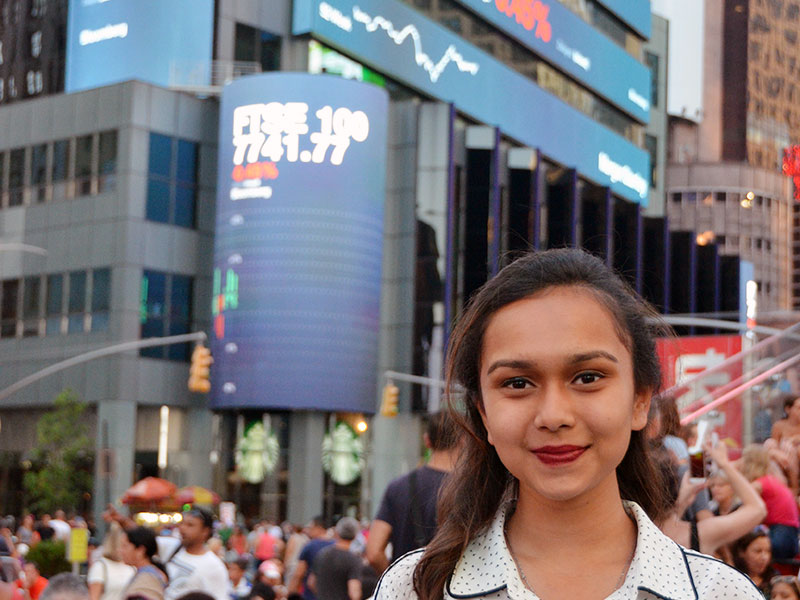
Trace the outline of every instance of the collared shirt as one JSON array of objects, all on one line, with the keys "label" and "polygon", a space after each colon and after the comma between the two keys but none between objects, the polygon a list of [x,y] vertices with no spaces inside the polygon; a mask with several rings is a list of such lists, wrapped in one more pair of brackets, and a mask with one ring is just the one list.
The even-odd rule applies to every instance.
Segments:
[{"label": "collared shirt", "polygon": [[[740,600],[763,600],[763,596],[749,578],[724,563],[713,558],[685,549],[664,535],[636,503],[626,502],[626,508],[637,523],[637,542],[634,556],[622,586],[611,594],[607,600],[709,600],[713,599]],[[507,511],[505,507],[500,509],[488,529],[474,538],[463,553],[445,587],[444,599],[481,598],[485,600],[539,600],[523,583],[506,543],[504,529]],[[373,600],[414,600],[418,597],[413,590],[413,571],[423,552],[422,548],[407,554],[396,562],[385,572],[376,589]]]}]

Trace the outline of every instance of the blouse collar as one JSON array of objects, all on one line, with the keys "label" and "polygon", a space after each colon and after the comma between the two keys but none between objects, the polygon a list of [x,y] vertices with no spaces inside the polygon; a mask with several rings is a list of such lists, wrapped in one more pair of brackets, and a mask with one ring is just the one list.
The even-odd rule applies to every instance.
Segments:
[{"label": "blouse collar", "polygon": [[[649,518],[637,503],[624,501],[626,508],[637,524],[637,543],[635,552],[623,585],[608,598],[615,600],[636,598],[639,590],[648,592],[666,600],[696,600],[698,596],[691,575],[685,553],[679,545],[664,535]],[[489,527],[469,542],[447,584],[447,593],[454,598],[478,598],[501,590],[505,588],[510,598],[521,600],[538,600],[537,596],[524,585],[506,543],[504,526],[513,504],[506,504],[498,511]]]}]

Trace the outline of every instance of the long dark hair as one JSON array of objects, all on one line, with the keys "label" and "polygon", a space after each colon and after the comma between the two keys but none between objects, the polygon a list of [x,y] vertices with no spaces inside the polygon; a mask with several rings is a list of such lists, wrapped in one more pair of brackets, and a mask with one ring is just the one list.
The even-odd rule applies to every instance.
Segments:
[{"label": "long dark hair", "polygon": [[[439,528],[415,569],[414,588],[421,600],[442,600],[445,584],[468,543],[490,524],[505,497],[516,488],[517,482],[500,460],[493,446],[489,444],[479,410],[482,400],[480,390],[480,359],[484,333],[490,317],[502,307],[555,286],[579,286],[590,292],[612,315],[620,338],[631,353],[636,391],[656,391],[660,388],[661,374],[655,347],[655,335],[668,333],[670,328],[657,318],[657,313],[599,259],[579,249],[558,249],[527,254],[507,266],[476,293],[455,328],[448,349],[446,377],[450,391],[459,386],[464,389],[463,398],[448,397],[448,408],[455,421],[465,430],[464,445],[455,469],[443,487],[438,504]],[[622,499],[636,501],[657,523],[667,510],[668,503],[663,494],[661,473],[651,460],[643,431],[633,431],[627,451],[616,471]]]},{"label": "long dark hair", "polygon": [[156,539],[156,535],[151,529],[141,526],[128,529],[125,532],[129,542],[135,547],[140,547],[144,548],[145,554],[149,561],[166,575],[166,570],[164,566],[158,559],[158,545]]}]

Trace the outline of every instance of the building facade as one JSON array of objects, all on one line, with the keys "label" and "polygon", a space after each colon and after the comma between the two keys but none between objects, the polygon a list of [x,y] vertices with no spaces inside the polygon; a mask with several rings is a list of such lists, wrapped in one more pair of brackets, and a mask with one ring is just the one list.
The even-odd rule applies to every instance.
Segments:
[{"label": "building facade", "polygon": [[[690,285],[668,271],[695,241],[671,240],[657,191],[663,183],[664,118],[652,116],[666,105],[662,87],[651,101],[651,73],[664,71],[643,49],[653,31],[650,55],[664,54],[666,22],[652,26],[647,2],[536,2],[520,13],[522,3],[428,0],[344,0],[255,3],[220,0],[213,4],[214,35],[209,37],[210,70],[185,66],[185,57],[164,55],[171,68],[152,72],[132,63],[121,76],[109,60],[92,73],[95,89],[28,100],[0,108],[1,239],[45,248],[47,255],[0,253],[0,385],[6,386],[59,359],[118,342],[201,330],[220,342],[219,312],[243,306],[252,298],[246,277],[214,276],[221,256],[234,268],[251,259],[247,251],[215,250],[215,208],[222,205],[221,181],[239,173],[251,189],[270,183],[266,170],[252,176],[228,163],[229,139],[224,82],[261,71],[312,73],[327,82],[342,76],[382,87],[388,100],[379,311],[376,326],[374,386],[347,405],[335,405],[322,388],[315,401],[301,409],[271,401],[281,383],[271,382],[237,404],[223,373],[241,359],[226,342],[215,355],[215,389],[210,400],[186,391],[188,347],[176,345],[123,354],[67,370],[13,395],[0,407],[0,417],[14,432],[0,447],[20,459],[32,446],[32,411],[47,409],[60,389],[71,387],[91,405],[98,455],[112,456],[112,463],[97,464],[94,507],[115,499],[138,476],[160,472],[180,484],[208,485],[238,503],[245,513],[301,522],[322,511],[330,516],[356,510],[370,517],[389,479],[418,464],[423,417],[440,406],[443,354],[450,326],[472,293],[517,253],[533,248],[580,246],[597,253],[663,310]],[[370,419],[370,430],[359,438],[367,467],[347,485],[323,468],[321,443],[337,422],[354,422],[358,412]],[[80,13],[81,64],[92,64],[92,51],[118,52],[141,38],[133,17],[121,10],[92,28],[93,13]],[[375,415],[386,370],[431,378],[429,387],[399,381],[401,414],[393,419]],[[262,432],[271,454],[267,476],[257,483],[243,475],[251,432]],[[283,139],[267,155],[276,173],[291,170]],[[167,448],[157,442],[159,426],[168,427]],[[333,322],[318,329],[321,338],[336,330]],[[245,217],[253,195],[240,195]],[[111,10],[74,4],[69,10]]]}]

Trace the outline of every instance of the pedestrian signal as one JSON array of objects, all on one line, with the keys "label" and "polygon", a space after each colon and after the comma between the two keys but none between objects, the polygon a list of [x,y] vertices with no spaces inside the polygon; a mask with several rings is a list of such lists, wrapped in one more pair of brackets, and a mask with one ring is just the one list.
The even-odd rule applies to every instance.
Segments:
[{"label": "pedestrian signal", "polygon": [[209,349],[201,344],[197,344],[194,349],[191,358],[190,374],[188,381],[188,389],[193,392],[202,393],[208,393],[211,388],[209,377],[210,375],[210,365],[214,362]]},{"label": "pedestrian signal", "polygon": [[382,402],[380,410],[380,414],[385,417],[396,417],[398,414],[398,409],[399,387],[390,382],[385,385],[383,391]]}]

